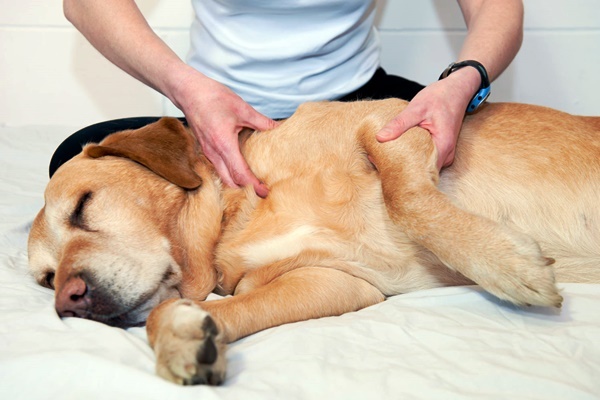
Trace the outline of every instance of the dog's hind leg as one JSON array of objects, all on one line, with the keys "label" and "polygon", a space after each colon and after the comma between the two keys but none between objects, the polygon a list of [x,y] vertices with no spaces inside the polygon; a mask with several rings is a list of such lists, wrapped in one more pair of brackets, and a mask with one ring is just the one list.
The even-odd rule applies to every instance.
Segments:
[{"label": "dog's hind leg", "polygon": [[489,219],[469,213],[455,206],[446,195],[437,189],[436,151],[429,133],[422,128],[413,128],[394,141],[379,143],[375,140],[376,124],[367,123],[359,131],[359,140],[380,174],[384,200],[391,220],[412,240],[433,252],[446,266],[459,272],[499,298],[521,305],[527,304],[560,306],[562,299],[555,285],[553,268],[548,265],[553,261],[543,257],[536,242],[528,236],[500,225]]}]

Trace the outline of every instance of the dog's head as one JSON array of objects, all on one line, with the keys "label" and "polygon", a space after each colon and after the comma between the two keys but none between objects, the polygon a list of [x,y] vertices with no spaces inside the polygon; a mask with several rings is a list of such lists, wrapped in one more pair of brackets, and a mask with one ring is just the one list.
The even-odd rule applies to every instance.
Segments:
[{"label": "dog's head", "polygon": [[[183,281],[190,278],[195,284],[195,297],[205,297],[216,285],[216,277],[208,258],[219,231],[220,217],[218,213],[218,183],[203,156],[198,153],[196,142],[180,122],[174,119],[164,119],[138,130],[121,132],[111,135],[98,144],[88,144],[80,154],[60,167],[49,182],[45,194],[45,205],[34,220],[29,239],[29,263],[33,276],[41,285],[55,289],[55,304],[59,315],[93,319],[115,326],[125,327],[143,324],[151,309],[166,298],[181,297]],[[193,240],[202,241],[190,247],[188,230],[197,230]]]}]

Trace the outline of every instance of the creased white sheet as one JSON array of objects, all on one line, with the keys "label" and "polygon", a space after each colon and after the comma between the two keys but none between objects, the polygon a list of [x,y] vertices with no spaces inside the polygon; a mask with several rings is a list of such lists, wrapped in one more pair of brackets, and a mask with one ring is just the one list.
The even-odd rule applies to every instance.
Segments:
[{"label": "creased white sheet", "polygon": [[519,309],[496,300],[476,287],[444,288],[397,296],[371,308],[337,317],[306,321],[270,329],[234,343],[229,347],[227,380],[222,387],[179,387],[154,376],[154,354],[148,347],[144,328],[133,328],[126,331],[86,320],[58,318],[53,307],[53,292],[36,285],[27,272],[26,242],[29,225],[43,203],[43,190],[47,180],[47,165],[53,150],[73,129],[34,127],[14,128],[0,127],[0,399],[388,399],[600,399],[600,285],[563,284],[564,305],[561,311],[537,308]]}]

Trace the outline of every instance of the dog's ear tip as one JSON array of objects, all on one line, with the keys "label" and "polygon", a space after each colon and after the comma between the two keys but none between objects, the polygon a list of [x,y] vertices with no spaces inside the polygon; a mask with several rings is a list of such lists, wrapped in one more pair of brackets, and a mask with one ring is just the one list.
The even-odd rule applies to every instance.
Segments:
[{"label": "dog's ear tip", "polygon": [[166,116],[168,117],[161,117],[157,122],[164,127],[174,129],[178,129],[184,127],[184,126],[183,122],[179,119],[175,117],[170,117]]},{"label": "dog's ear tip", "polygon": [[106,154],[102,151],[102,147],[97,144],[87,144],[82,150],[85,155],[91,158],[99,158]]},{"label": "dog's ear tip", "polygon": [[193,176],[195,177],[190,177],[187,179],[181,179],[183,180],[176,182],[172,182],[179,186],[187,190],[195,190],[201,187],[203,183],[203,181],[201,177],[197,175]]},{"label": "dog's ear tip", "polygon": [[117,156],[122,157],[129,158],[127,151],[124,151],[117,147],[108,146],[104,146],[101,144],[96,144],[95,143],[86,145],[83,149],[83,154],[91,158],[97,159],[102,157],[111,155],[112,156]]},{"label": "dog's ear tip", "polygon": [[96,158],[100,158],[109,154],[110,153],[108,148],[97,143],[91,143],[87,144],[83,147],[82,152],[85,156],[96,159]]}]

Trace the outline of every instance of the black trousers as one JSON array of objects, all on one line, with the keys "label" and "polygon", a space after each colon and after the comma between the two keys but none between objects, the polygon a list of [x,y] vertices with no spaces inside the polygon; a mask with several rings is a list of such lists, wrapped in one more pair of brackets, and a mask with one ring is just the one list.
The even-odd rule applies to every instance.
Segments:
[{"label": "black trousers", "polygon": [[[86,127],[72,134],[61,143],[52,156],[49,167],[50,178],[60,166],[73,157],[81,152],[83,146],[88,143],[98,143],[110,134],[123,130],[138,129],[159,119],[159,117],[136,117],[119,119],[102,122]],[[425,86],[401,77],[387,74],[381,67],[367,83],[355,91],[344,96],[336,101],[352,101],[368,99],[376,100],[390,98],[398,98],[410,100]],[[180,118],[185,123],[185,118]]]}]

